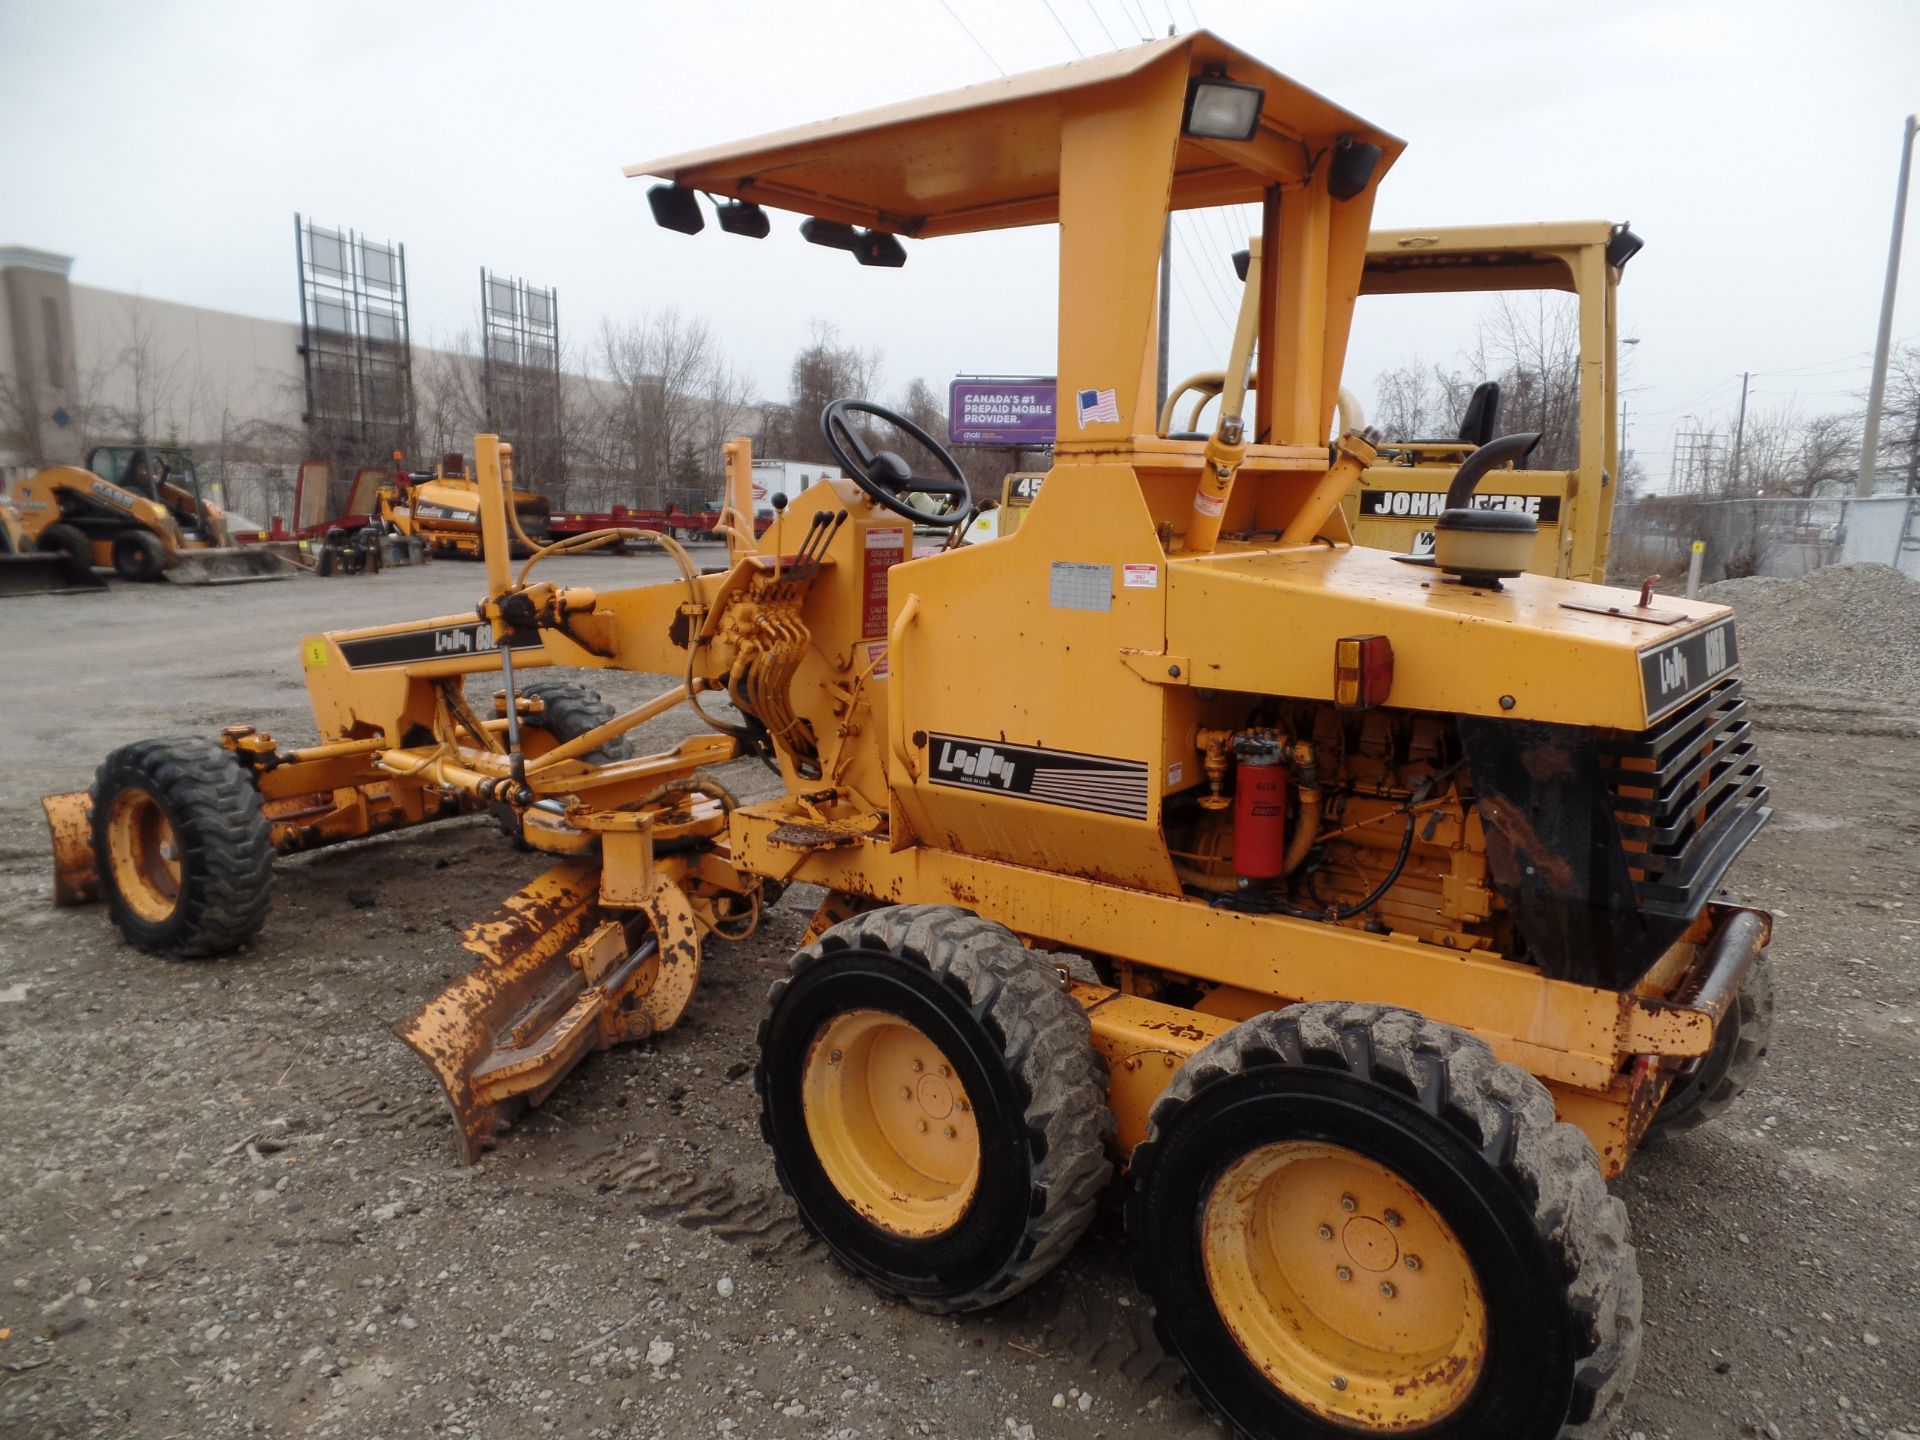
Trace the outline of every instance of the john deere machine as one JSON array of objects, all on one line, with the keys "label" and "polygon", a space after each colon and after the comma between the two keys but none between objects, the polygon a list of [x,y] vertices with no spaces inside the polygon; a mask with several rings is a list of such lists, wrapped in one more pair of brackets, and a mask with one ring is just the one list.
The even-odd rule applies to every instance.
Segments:
[{"label": "john deere machine", "polygon": [[189,451],[135,446],[93,448],[84,467],[64,465],[43,469],[14,487],[11,498],[26,541],[38,550],[63,555],[74,569],[111,566],[122,578],[135,581],[167,580],[179,584],[214,584],[290,578],[300,571],[269,551],[235,546],[223,508],[206,496]]},{"label": "john deere machine", "polygon": [[[768,207],[800,213],[806,235],[886,268],[913,242],[1010,226],[1058,225],[1063,422],[1051,472],[1014,534],[912,559],[915,525],[963,525],[973,500],[955,459],[900,417],[849,396],[820,419],[847,477],[814,483],[756,540],[747,442],[729,443],[728,564],[703,574],[664,536],[676,579],[602,593],[541,578],[544,557],[622,534],[563,542],[509,567],[511,453],[491,435],[475,440],[487,589],[472,613],[308,636],[299,650],[320,738],[294,747],[253,729],[130,744],[106,758],[91,791],[49,798],[61,898],[105,897],[126,939],[146,949],[211,956],[247,943],[266,913],[274,855],[480,810],[554,865],[465,933],[475,967],[398,1029],[444,1085],[469,1160],[592,1049],[669,1030],[690,1003],[707,941],[744,938],[784,885],[810,881],[827,895],[760,1021],[756,1081],[775,1171],[826,1246],[881,1290],[931,1312],[990,1307],[1059,1264],[1120,1172],[1139,1281],[1201,1398],[1247,1436],[1518,1439],[1602,1433],[1641,1348],[1641,1287],[1623,1205],[1606,1191],[1652,1128],[1695,1125],[1733,1101],[1760,1063],[1771,1013],[1767,914],[1716,898],[1729,866],[1770,815],[1727,609],[1522,572],[1537,540],[1532,516],[1470,503],[1480,479],[1534,442],[1500,435],[1458,465],[1427,564],[1354,545],[1341,505],[1377,457],[1359,433],[1326,444],[1376,189],[1403,144],[1206,32],[638,167],[657,220],[689,235],[705,228],[704,191],[730,234],[765,235]],[[1252,202],[1263,216],[1216,422],[1202,439],[1156,434],[1154,282],[1167,208]],[[558,667],[665,673],[674,688],[618,716]],[[705,771],[755,753],[779,766],[782,794],[746,805]],[[621,749],[645,721],[685,704],[703,731],[654,754]],[[869,439],[867,421],[890,422],[922,463]],[[471,675],[499,677],[492,714],[465,699]]]}]

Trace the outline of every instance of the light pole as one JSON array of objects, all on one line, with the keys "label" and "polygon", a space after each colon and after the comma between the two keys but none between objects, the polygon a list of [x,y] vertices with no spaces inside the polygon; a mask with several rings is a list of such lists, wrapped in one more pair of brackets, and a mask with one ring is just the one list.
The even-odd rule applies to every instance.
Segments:
[{"label": "light pole", "polygon": [[1889,355],[1909,181],[1916,131],[1920,129],[1920,115],[1909,115],[1904,123],[1902,154],[1874,362],[1856,490],[1857,496],[1870,497],[1873,493],[1880,425]]}]

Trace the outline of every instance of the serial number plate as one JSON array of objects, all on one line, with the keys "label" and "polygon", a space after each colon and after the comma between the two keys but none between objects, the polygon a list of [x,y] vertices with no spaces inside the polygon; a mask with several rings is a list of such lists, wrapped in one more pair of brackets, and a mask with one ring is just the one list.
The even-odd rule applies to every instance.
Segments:
[{"label": "serial number plate", "polygon": [[1688,632],[1639,653],[1647,722],[1651,724],[1706,690],[1738,665],[1738,653],[1733,619],[1727,619],[1705,628]]}]

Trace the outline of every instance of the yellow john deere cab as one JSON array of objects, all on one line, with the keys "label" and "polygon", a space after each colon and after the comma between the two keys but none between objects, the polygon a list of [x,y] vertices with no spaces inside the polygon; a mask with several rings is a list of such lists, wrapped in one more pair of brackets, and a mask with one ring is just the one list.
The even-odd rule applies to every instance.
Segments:
[{"label": "yellow john deere cab", "polygon": [[[790,881],[828,893],[761,1018],[756,1082],[776,1174],[836,1257],[884,1291],[933,1312],[992,1306],[1061,1261],[1119,1169],[1139,1280],[1200,1398],[1248,1436],[1533,1440],[1602,1432],[1640,1351],[1641,1288],[1622,1203],[1606,1192],[1652,1125],[1691,1126],[1732,1103],[1760,1063],[1771,1013],[1767,915],[1717,899],[1727,868],[1769,816],[1728,609],[1527,573],[1533,518],[1470,503],[1477,483],[1536,439],[1501,435],[1458,466],[1427,564],[1354,545],[1341,503],[1377,456],[1358,433],[1327,443],[1376,190],[1402,143],[1206,32],[772,135],[640,165],[656,220],[689,235],[705,229],[704,191],[732,236],[766,235],[774,209],[799,213],[804,234],[883,270],[939,238],[1019,225],[1058,226],[1061,431],[1049,476],[1011,536],[913,558],[915,525],[966,523],[973,497],[954,457],[898,416],[855,396],[830,403],[820,423],[848,477],[817,481],[756,539],[748,443],[729,442],[728,565],[703,574],[667,536],[675,579],[602,593],[537,577],[546,556],[643,535],[613,530],[544,547],[515,573],[510,448],[476,437],[488,591],[472,613],[308,636],[300,645],[319,741],[288,747],[242,723],[213,740],[138,741],[107,757],[90,792],[48,797],[61,899],[105,895],[127,939],[152,950],[215,955],[259,931],[275,854],[483,809],[555,865],[465,933],[475,967],[398,1028],[444,1085],[469,1160],[592,1049],[667,1031],[687,1009],[708,939],[740,940]],[[1216,420],[1200,439],[1155,433],[1155,275],[1168,209],[1247,202],[1263,216]],[[619,715],[552,667],[660,672],[674,688]],[[782,794],[744,805],[702,770],[749,753],[779,765]],[[665,751],[627,754],[630,732],[682,704],[706,723]],[[494,714],[468,703],[470,676],[500,676]]]}]

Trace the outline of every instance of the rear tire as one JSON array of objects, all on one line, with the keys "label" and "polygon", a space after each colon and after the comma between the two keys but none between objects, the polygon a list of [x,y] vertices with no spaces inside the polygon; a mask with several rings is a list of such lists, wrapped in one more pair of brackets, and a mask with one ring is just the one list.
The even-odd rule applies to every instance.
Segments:
[{"label": "rear tire", "polygon": [[1622,1203],[1607,1194],[1591,1145],[1577,1128],[1556,1122],[1552,1097],[1531,1074],[1499,1062],[1475,1036],[1378,1004],[1299,1004],[1238,1024],[1190,1059],[1153,1108],[1147,1138],[1135,1152],[1127,1219],[1139,1281],[1153,1301],[1161,1343],[1187,1365],[1198,1397],[1244,1436],[1320,1440],[1392,1435],[1434,1440],[1537,1440],[1604,1434],[1609,1411],[1628,1386],[1639,1353],[1641,1288]]},{"label": "rear tire", "polygon": [[261,930],[272,895],[274,850],[259,794],[238,759],[209,740],[189,737],[141,741],[113,751],[99,767],[92,790],[94,851],[113,921],[128,941],[143,950],[186,957],[212,957],[237,949]]},{"label": "rear tire", "polygon": [[42,531],[36,544],[39,551],[64,555],[76,571],[91,571],[93,567],[93,552],[91,544],[83,532],[72,526],[64,524],[54,524]]},{"label": "rear tire", "polygon": [[145,530],[129,530],[114,539],[112,555],[115,572],[123,579],[136,582],[150,582],[160,579],[166,564],[166,548],[158,537]]},{"label": "rear tire", "polygon": [[[540,698],[545,708],[539,719],[527,721],[523,729],[549,735],[555,745],[566,743],[615,718],[616,710],[597,691],[579,682],[537,678],[517,687],[522,696]],[[599,764],[608,764],[630,757],[630,736],[622,735],[597,747],[581,758]],[[527,753],[531,759],[539,750],[529,749]]]},{"label": "rear tire", "polygon": [[1775,992],[1769,956],[1763,949],[1749,968],[1738,993],[1716,1031],[1713,1046],[1694,1068],[1676,1077],[1654,1116],[1650,1129],[1655,1134],[1676,1134],[1704,1125],[1731,1107],[1759,1074],[1768,1051],[1775,1012]]},{"label": "rear tire", "polygon": [[882,1290],[928,1312],[975,1311],[1007,1299],[1051,1270],[1086,1229],[1111,1168],[1107,1154],[1115,1123],[1106,1102],[1106,1068],[1093,1047],[1088,1016],[1064,991],[1052,966],[1003,927],[953,906],[913,905],[873,910],[837,924],[792,958],[791,977],[773,986],[759,1038],[756,1086],[778,1177],[808,1224],[844,1264]]}]

